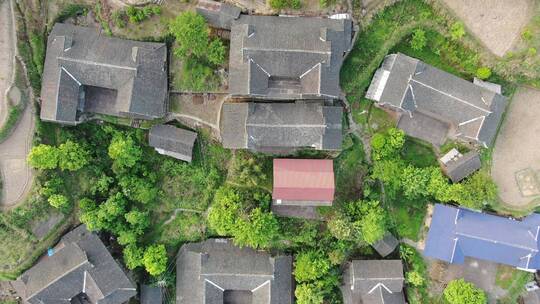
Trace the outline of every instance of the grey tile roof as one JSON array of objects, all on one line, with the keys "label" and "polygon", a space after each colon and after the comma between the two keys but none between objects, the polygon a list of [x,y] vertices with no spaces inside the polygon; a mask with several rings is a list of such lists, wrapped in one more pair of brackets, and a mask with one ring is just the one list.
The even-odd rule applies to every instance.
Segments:
[{"label": "grey tile roof", "polygon": [[222,28],[230,30],[232,21],[240,17],[241,9],[233,5],[225,3],[209,0],[199,0],[197,4],[196,11],[204,17],[207,21],[210,26],[217,28]]},{"label": "grey tile roof", "polygon": [[223,145],[228,148],[241,149],[250,149],[256,151],[266,151],[278,148],[285,149],[291,149],[311,147],[320,150],[340,150],[342,139],[342,108],[335,106],[324,106],[314,103],[301,104],[297,103],[232,103],[223,105],[221,120],[221,133]]},{"label": "grey tile roof", "polygon": [[487,147],[492,144],[499,124],[507,102],[505,97],[482,86],[465,80],[405,55],[399,53],[389,55],[376,73],[365,97],[376,101],[380,105],[406,113],[414,119],[418,113],[426,115],[450,125],[456,130],[453,136],[469,142],[477,143]]},{"label": "grey tile roof", "polygon": [[383,257],[385,257],[391,253],[395,250],[399,243],[399,242],[391,233],[387,232],[383,238],[371,246]]},{"label": "grey tile roof", "polygon": [[345,304],[361,303],[364,304],[405,304],[405,300],[402,292],[404,281],[402,260],[354,260],[344,276],[345,282],[342,288]]},{"label": "grey tile roof", "polygon": [[292,258],[288,256],[280,256],[272,257],[267,253],[247,248],[240,248],[233,245],[231,240],[223,239],[210,239],[203,242],[186,244],[182,246],[177,257],[177,277],[176,304],[195,304],[224,303],[224,298],[243,300],[250,297],[254,303],[289,304],[293,303],[292,294]]},{"label": "grey tile roof", "polygon": [[478,153],[474,151],[469,152],[464,154],[442,165],[444,171],[453,182],[458,182],[462,180],[473,173],[481,168],[481,162],[480,157]]},{"label": "grey tile roof", "polygon": [[166,111],[167,85],[167,75],[166,64],[167,52],[165,44],[133,41],[103,36],[97,29],[57,23],[49,34],[43,77],[41,96],[41,119],[48,121],[53,121],[68,124],[77,124],[84,112],[94,112],[116,116],[130,116],[139,118],[150,119],[162,117]]},{"label": "grey tile roof", "polygon": [[344,53],[350,49],[352,36],[352,24],[350,20],[338,20],[322,18],[304,17],[287,17],[242,15],[232,22],[229,68],[229,92],[234,95],[248,95],[255,97],[277,99],[292,99],[330,97],[338,97],[340,92],[339,81],[339,73],[343,60]]},{"label": "grey tile roof", "polygon": [[166,151],[172,156],[176,156],[177,158],[191,162],[193,147],[198,133],[178,128],[170,125],[154,125],[149,132],[149,146]]},{"label": "grey tile roof", "polygon": [[140,300],[141,304],[162,304],[163,302],[163,296],[161,288],[153,286],[145,285],[141,285],[141,295]]},{"label": "grey tile roof", "polygon": [[92,304],[120,304],[125,302],[136,295],[136,288],[107,250],[99,238],[94,234],[88,231],[85,226],[81,225],[64,236],[55,248],[55,253],[51,256],[44,256],[36,264],[21,275],[14,285],[23,300],[31,304],[59,304],[63,303],[70,304],[70,299],[84,294]]}]

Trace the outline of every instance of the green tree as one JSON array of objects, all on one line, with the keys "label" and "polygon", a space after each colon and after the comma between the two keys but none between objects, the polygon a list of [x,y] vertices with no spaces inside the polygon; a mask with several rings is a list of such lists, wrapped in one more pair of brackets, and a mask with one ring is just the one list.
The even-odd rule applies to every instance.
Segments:
[{"label": "green tree", "polygon": [[385,133],[377,133],[373,136],[371,141],[372,151],[372,157],[375,161],[395,157],[402,148],[405,142],[405,135],[403,131],[399,129],[395,128],[391,128]]},{"label": "green tree", "polygon": [[317,284],[311,283],[303,283],[297,285],[295,290],[296,304],[322,304],[324,301],[324,292]]},{"label": "green tree", "polygon": [[206,55],[208,59],[209,62],[215,65],[220,65],[224,62],[225,58],[225,51],[226,53],[225,47],[220,39],[213,39],[208,46],[207,54]]},{"label": "green tree", "polygon": [[332,218],[328,223],[328,228],[330,232],[336,239],[341,240],[351,240],[353,233],[352,225],[351,221],[341,214],[338,214]]},{"label": "green tree", "polygon": [[402,182],[403,194],[409,199],[415,199],[429,195],[428,186],[431,176],[431,168],[419,168],[409,165],[403,169],[400,177]]},{"label": "green tree", "polygon": [[144,204],[147,204],[155,200],[158,196],[159,190],[155,185],[155,174],[151,174],[143,178],[131,175],[120,176],[119,184],[122,188],[123,194],[130,199]]},{"label": "green tree", "polygon": [[234,243],[240,246],[249,246],[253,248],[265,248],[269,247],[272,241],[276,239],[279,234],[279,225],[277,220],[273,214],[269,212],[264,212],[259,208],[255,208],[249,216],[249,220],[242,220],[238,221],[236,229],[234,231]]},{"label": "green tree", "polygon": [[83,199],[79,200],[79,208],[84,212],[95,210],[97,209],[97,205],[96,202],[89,198],[81,198]]},{"label": "green tree", "polygon": [[39,169],[56,169],[58,165],[59,160],[59,156],[58,149],[55,147],[43,144],[37,145],[39,146],[34,146],[27,157],[27,161],[31,167]]},{"label": "green tree", "polygon": [[295,278],[297,282],[304,282],[316,280],[323,277],[329,272],[331,265],[330,260],[319,251],[310,250],[301,252],[296,256],[296,260],[294,264],[294,270]]},{"label": "green tree", "polygon": [[479,67],[476,72],[476,77],[483,80],[487,79],[491,76],[492,72],[490,68],[488,67]]},{"label": "green tree", "polygon": [[445,289],[443,293],[445,300],[450,304],[483,304],[487,303],[487,298],[485,292],[474,285],[462,279],[458,279],[450,282]]},{"label": "green tree", "polygon": [[127,268],[131,270],[143,265],[143,249],[134,244],[131,244],[126,246],[123,250],[123,254],[124,260],[125,263]]},{"label": "green tree", "polygon": [[125,246],[129,244],[135,244],[137,241],[138,236],[136,232],[134,231],[128,230],[124,230],[126,231],[121,231],[118,233],[118,237],[117,240],[119,244]]},{"label": "green tree", "polygon": [[422,286],[425,284],[425,280],[423,276],[417,271],[411,271],[406,273],[406,281],[413,286],[420,287],[418,286]]},{"label": "green tree", "polygon": [[212,90],[216,88],[219,84],[219,79],[215,74],[213,69],[205,64],[195,59],[190,57],[185,60],[183,65],[182,72],[179,85],[183,89],[194,91],[199,91]]},{"label": "green tree", "polygon": [[363,216],[360,221],[355,222],[355,225],[358,225],[362,237],[365,242],[371,245],[383,238],[387,230],[387,223],[388,221],[386,211],[382,207],[378,201],[371,201],[367,202],[361,202],[361,212]]},{"label": "green tree", "polygon": [[145,268],[148,273],[153,276],[157,276],[165,272],[167,264],[167,255],[165,247],[163,244],[154,244],[156,245],[151,245],[145,250],[144,255],[142,260]]},{"label": "green tree", "polygon": [[48,199],[49,204],[54,207],[58,209],[63,209],[69,206],[69,201],[67,197],[63,195],[59,194],[52,194]]},{"label": "green tree", "polygon": [[427,39],[425,35],[425,31],[421,29],[417,29],[413,31],[413,34],[410,43],[412,49],[417,51],[421,50],[425,47],[427,43]]},{"label": "green tree", "polygon": [[144,230],[150,225],[150,220],[147,212],[140,211],[136,209],[132,209],[132,210],[125,214],[124,216],[126,220],[130,225],[131,229],[129,231],[139,235],[143,234]]},{"label": "green tree", "polygon": [[102,229],[105,225],[102,221],[98,215],[98,210],[89,210],[91,211],[86,211],[81,214],[80,217],[80,221],[85,224],[88,230],[93,231],[98,231]]},{"label": "green tree", "polygon": [[208,49],[208,36],[209,30],[205,20],[202,16],[194,12],[186,11],[177,16],[169,25],[169,31],[176,39],[178,45],[174,50],[174,54],[182,58],[193,56],[199,58],[204,58]]},{"label": "green tree", "polygon": [[63,170],[75,171],[80,169],[89,163],[90,156],[87,150],[86,150],[79,144],[69,140],[62,144],[58,147],[59,167]]},{"label": "green tree", "polygon": [[215,195],[213,204],[208,213],[208,219],[209,227],[214,230],[220,235],[227,236],[233,235],[240,212],[240,196],[233,188],[225,186],[218,189]]},{"label": "green tree", "polygon": [[[474,174],[461,183],[462,188],[460,186],[456,192],[454,201],[465,207],[476,209],[482,209],[484,205],[495,200],[497,196],[497,187],[489,175],[481,171]],[[459,187],[455,183],[452,187]]]},{"label": "green tree", "polygon": [[130,136],[123,136],[122,134],[118,134],[113,137],[108,149],[108,154],[110,158],[114,160],[114,164],[118,166],[120,169],[133,167],[140,159],[142,155],[142,152],[140,148],[134,141]]},{"label": "green tree", "polygon": [[462,22],[456,22],[451,26],[450,31],[450,35],[452,40],[460,40],[465,34],[465,30],[464,26]]},{"label": "green tree", "polygon": [[374,162],[371,176],[383,182],[386,190],[391,191],[395,191],[401,188],[403,180],[401,176],[403,172],[404,164],[400,159],[388,159]]}]

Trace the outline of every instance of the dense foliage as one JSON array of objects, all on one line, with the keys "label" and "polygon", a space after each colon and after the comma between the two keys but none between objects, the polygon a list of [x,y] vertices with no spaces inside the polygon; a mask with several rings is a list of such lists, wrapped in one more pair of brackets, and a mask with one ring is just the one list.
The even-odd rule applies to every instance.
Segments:
[{"label": "dense foliage", "polygon": [[460,183],[451,184],[438,167],[427,167],[419,168],[405,162],[398,156],[404,142],[404,135],[402,131],[395,129],[390,129],[386,133],[376,134],[372,140],[373,155],[374,161],[372,176],[385,184],[386,193],[391,197],[395,197],[399,192],[408,199],[418,199],[424,197],[431,197],[441,202],[454,202],[469,208],[481,209],[487,204],[495,200],[497,191],[496,186],[487,173],[481,171],[474,174]]},{"label": "dense foliage", "polygon": [[209,35],[210,31],[204,17],[194,12],[187,11],[180,14],[169,23],[169,32],[176,38],[176,43],[173,51],[176,56],[184,61],[182,71],[180,84],[183,88],[195,91],[209,90],[212,83],[216,82],[214,72],[215,68],[224,63],[225,59],[226,49],[222,41],[218,38],[211,39]]},{"label": "dense foliage", "polygon": [[443,292],[445,300],[450,304],[483,304],[487,303],[487,298],[485,292],[474,285],[462,279],[457,279],[459,280],[454,280],[449,283]]}]

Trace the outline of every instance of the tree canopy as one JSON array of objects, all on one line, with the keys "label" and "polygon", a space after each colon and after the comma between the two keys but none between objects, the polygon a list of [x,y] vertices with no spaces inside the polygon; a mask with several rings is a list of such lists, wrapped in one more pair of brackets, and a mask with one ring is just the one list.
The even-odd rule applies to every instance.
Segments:
[{"label": "tree canopy", "polygon": [[300,282],[304,282],[316,280],[326,275],[330,269],[331,265],[327,257],[323,255],[320,251],[312,250],[300,252],[296,257],[296,260],[294,264],[295,268],[294,273],[296,281]]},{"label": "tree canopy", "polygon": [[159,275],[165,272],[167,264],[167,255],[166,250],[164,245],[160,244],[154,244],[156,245],[151,245],[145,250],[142,261],[144,266],[146,270],[150,275],[155,276]]},{"label": "tree canopy", "polygon": [[58,151],[55,147],[43,144],[39,144],[41,145],[34,146],[28,155],[27,160],[30,166],[34,168],[41,169],[56,169],[58,165],[59,159],[59,155]]},{"label": "tree canopy", "polygon": [[483,304],[487,303],[487,299],[486,295],[484,291],[478,288],[473,284],[462,279],[458,279],[450,282],[445,289],[443,293],[444,297],[449,304]]},{"label": "tree canopy", "polygon": [[169,31],[176,39],[178,45],[174,50],[175,55],[185,58],[191,56],[198,58],[203,58],[208,50],[208,34],[209,30],[204,17],[194,12],[189,11],[185,11],[172,20],[169,25]]}]

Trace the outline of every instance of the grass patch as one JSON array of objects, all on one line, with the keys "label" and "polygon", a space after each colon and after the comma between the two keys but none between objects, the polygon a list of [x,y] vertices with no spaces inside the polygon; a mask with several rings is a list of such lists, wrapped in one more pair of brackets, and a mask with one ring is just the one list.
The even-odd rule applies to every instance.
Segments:
[{"label": "grass patch", "polygon": [[436,156],[431,145],[427,143],[421,141],[407,136],[403,148],[401,152],[402,157],[405,162],[412,165],[416,167],[423,167],[438,166],[438,164]]},{"label": "grass patch", "polygon": [[520,295],[525,292],[524,286],[527,282],[534,281],[534,274],[523,271],[507,266],[503,265],[499,265],[497,270],[496,279],[496,285],[508,291],[508,295],[499,301],[499,303],[516,303]]},{"label": "grass patch", "polygon": [[345,137],[343,145],[343,150],[339,156],[334,161],[334,170],[336,178],[336,202],[348,202],[360,199],[363,191],[363,181],[364,177],[367,173],[367,168],[364,162],[365,161],[365,157],[361,141],[355,136],[350,135]]},{"label": "grass patch", "polygon": [[410,239],[414,241],[418,241],[422,230],[427,209],[426,203],[415,201],[414,202],[408,201],[403,198],[398,198],[392,203],[390,215],[395,225],[399,237]]}]

